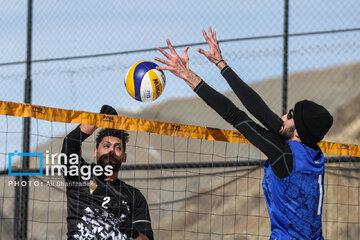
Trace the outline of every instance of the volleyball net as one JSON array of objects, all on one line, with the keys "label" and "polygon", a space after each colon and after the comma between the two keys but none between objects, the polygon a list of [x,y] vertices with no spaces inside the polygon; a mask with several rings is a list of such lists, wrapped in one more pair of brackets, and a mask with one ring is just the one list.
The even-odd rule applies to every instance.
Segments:
[{"label": "volleyball net", "polygon": [[[0,189],[0,239],[10,239],[25,235],[27,239],[65,239],[67,230],[67,214],[66,187],[62,176],[56,172],[52,176],[46,173],[47,163],[45,159],[55,157],[60,153],[64,136],[74,129],[78,124],[86,124],[104,128],[124,129],[129,131],[130,137],[126,152],[128,157],[119,174],[120,179],[140,190],[148,201],[155,239],[268,239],[270,232],[270,223],[261,186],[263,173],[262,166],[266,159],[264,155],[247,141],[239,132],[235,131],[155,121],[48,107],[0,101],[1,180]],[[320,146],[326,157],[325,186],[325,195],[323,209],[323,231],[325,239],[356,239],[360,234],[360,145],[355,145],[327,142],[320,142]],[[23,118],[31,117],[31,152],[29,156],[29,168],[23,169],[21,157],[27,155],[21,151]],[[88,162],[92,163],[96,132],[83,143],[82,155]],[[43,162],[38,158],[43,155]]]}]

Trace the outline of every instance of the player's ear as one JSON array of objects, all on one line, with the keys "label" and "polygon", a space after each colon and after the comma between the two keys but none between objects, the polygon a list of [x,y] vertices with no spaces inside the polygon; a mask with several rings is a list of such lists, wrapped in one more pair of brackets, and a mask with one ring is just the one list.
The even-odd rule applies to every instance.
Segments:
[{"label": "player's ear", "polygon": [[301,140],[298,133],[296,129],[294,131],[294,135],[301,143]]},{"label": "player's ear", "polygon": [[122,159],[122,163],[125,163],[127,158],[127,154],[125,152]]},{"label": "player's ear", "polygon": [[95,148],[94,151],[93,156],[96,157],[97,153],[97,148]]}]

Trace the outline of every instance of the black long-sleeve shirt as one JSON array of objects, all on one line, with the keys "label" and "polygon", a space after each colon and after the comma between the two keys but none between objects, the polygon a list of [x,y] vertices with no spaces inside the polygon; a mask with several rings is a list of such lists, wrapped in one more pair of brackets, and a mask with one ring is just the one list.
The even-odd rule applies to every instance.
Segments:
[{"label": "black long-sleeve shirt", "polygon": [[235,106],[230,100],[220,93],[215,90],[203,81],[193,90],[222,117],[246,137],[253,145],[259,149],[269,158],[273,171],[278,178],[285,178],[291,174],[293,167],[293,159],[291,150],[287,142],[282,136],[278,134],[282,125],[282,120],[274,113],[268,107],[258,94],[245,83],[240,78],[228,65],[221,72],[224,77],[240,100],[253,116],[257,118],[265,127],[261,126],[248,117],[246,113]]},{"label": "black long-sleeve shirt", "polygon": [[[133,227],[152,240],[153,236],[149,211],[147,201],[140,191],[118,179],[114,181],[103,181],[101,177],[97,177],[92,174],[90,179],[84,179],[80,176],[68,176],[64,176],[67,183],[67,195],[68,215],[67,219],[68,225],[68,239],[129,239],[129,233]],[[91,135],[83,133],[78,127],[65,137],[62,150],[69,158],[73,154],[77,154],[81,161],[76,165],[80,168],[84,166],[92,169],[96,164],[89,165],[81,156],[81,148],[82,142]],[[73,165],[68,161],[67,163],[63,162],[63,165],[69,169]]]}]

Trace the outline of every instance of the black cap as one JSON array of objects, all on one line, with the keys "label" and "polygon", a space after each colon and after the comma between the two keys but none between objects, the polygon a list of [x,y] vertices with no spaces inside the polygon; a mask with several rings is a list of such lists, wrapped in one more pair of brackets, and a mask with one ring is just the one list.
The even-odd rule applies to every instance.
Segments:
[{"label": "black cap", "polygon": [[301,140],[304,144],[312,146],[316,144],[322,140],[331,127],[333,123],[333,118],[329,112],[322,106],[306,99],[295,104],[294,113],[294,117],[295,127],[298,133]]}]

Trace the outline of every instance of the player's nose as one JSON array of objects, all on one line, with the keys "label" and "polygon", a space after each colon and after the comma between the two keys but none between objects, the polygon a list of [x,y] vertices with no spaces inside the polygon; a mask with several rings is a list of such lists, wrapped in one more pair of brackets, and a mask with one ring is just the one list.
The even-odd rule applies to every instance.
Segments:
[{"label": "player's nose", "polygon": [[113,153],[114,151],[114,147],[112,146],[113,147],[108,147],[106,153],[109,154]]}]

